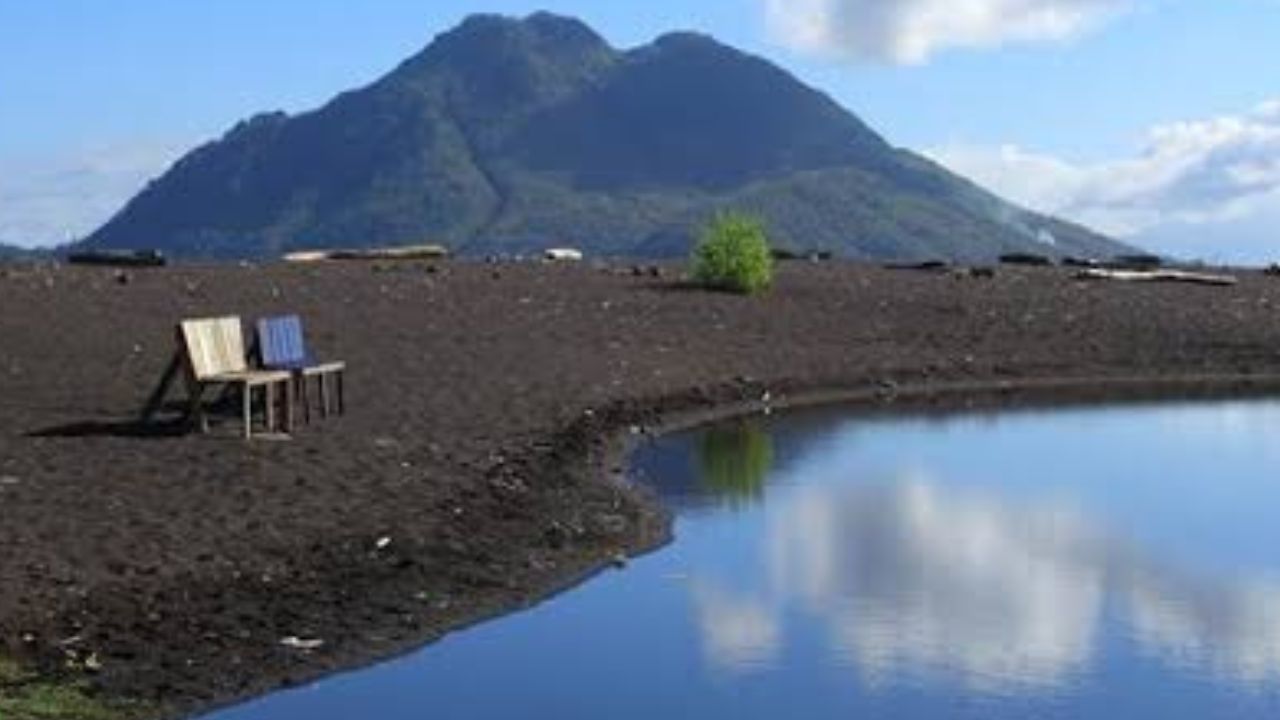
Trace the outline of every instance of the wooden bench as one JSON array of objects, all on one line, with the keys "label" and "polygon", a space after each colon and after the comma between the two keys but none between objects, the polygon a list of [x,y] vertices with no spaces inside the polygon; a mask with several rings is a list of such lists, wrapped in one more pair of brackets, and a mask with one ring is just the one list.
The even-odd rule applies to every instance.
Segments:
[{"label": "wooden bench", "polygon": [[344,378],[346,366],[344,362],[320,362],[311,356],[306,343],[301,320],[296,314],[260,319],[257,323],[258,350],[264,368],[288,372],[293,375],[295,388],[302,404],[304,422],[310,422],[309,380],[314,377],[317,381],[321,414],[324,418],[332,412],[345,413]]},{"label": "wooden bench", "polygon": [[[241,320],[232,316],[222,318],[187,320],[180,323],[177,330],[178,351],[143,412],[143,422],[148,421],[161,406],[166,392],[180,370],[184,375],[188,392],[187,419],[197,423],[202,432],[209,429],[203,405],[204,392],[210,388],[227,387],[240,389],[245,437],[251,439],[253,432],[253,397],[255,389],[262,388],[264,396],[264,424],[268,433],[278,430],[291,431],[293,423],[292,375],[287,371],[250,369],[246,358]],[[284,403],[283,428],[278,428],[275,406],[277,388],[282,390]]]}]

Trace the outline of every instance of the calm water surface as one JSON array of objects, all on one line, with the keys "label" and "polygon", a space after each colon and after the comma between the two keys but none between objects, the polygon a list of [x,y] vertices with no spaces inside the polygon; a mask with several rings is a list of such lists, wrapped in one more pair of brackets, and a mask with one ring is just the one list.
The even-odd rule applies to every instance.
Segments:
[{"label": "calm water surface", "polygon": [[1254,402],[966,416],[947,419],[851,419],[831,410],[740,422],[656,440],[632,459],[635,477],[654,484],[678,511],[676,543],[533,610],[468,630],[408,658],[214,714],[216,720],[402,718],[916,718],[1280,718],[1280,402]]}]

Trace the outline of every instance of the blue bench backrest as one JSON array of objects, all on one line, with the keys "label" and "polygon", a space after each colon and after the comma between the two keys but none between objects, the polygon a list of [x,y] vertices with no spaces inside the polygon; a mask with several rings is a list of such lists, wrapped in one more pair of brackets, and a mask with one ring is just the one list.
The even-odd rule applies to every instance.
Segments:
[{"label": "blue bench backrest", "polygon": [[301,367],[308,363],[309,359],[300,319],[296,314],[260,319],[257,324],[259,343],[263,366],[267,368],[284,369]]}]

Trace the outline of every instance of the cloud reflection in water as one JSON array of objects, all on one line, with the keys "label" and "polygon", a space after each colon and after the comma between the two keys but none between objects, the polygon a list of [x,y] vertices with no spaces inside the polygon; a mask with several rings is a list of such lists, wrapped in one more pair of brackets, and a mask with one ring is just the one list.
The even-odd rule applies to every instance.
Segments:
[{"label": "cloud reflection in water", "polygon": [[904,669],[941,668],[956,672],[974,686],[1045,685],[1087,665],[1093,630],[1101,611],[1105,570],[1104,546],[1076,514],[1057,510],[1010,508],[989,498],[948,493],[930,484],[910,480],[901,484],[837,490],[807,489],[778,516],[770,531],[770,571],[774,586],[797,596],[808,610],[828,620],[837,649],[852,659],[869,678],[884,678]]},{"label": "cloud reflection in water", "polygon": [[989,490],[956,489],[919,476],[897,481],[840,486],[806,486],[770,502],[759,592],[733,595],[703,580],[690,584],[708,658],[717,669],[739,671],[775,662],[785,639],[784,614],[791,608],[820,621],[832,651],[874,686],[917,675],[950,677],[975,691],[1004,694],[1050,690],[1069,684],[1096,663],[1106,613],[1113,612],[1143,653],[1176,668],[1245,684],[1280,681],[1280,584],[1264,580],[1217,583],[1153,560],[1131,544],[1095,526],[1075,507],[1014,503]]},{"label": "cloud reflection in water", "polygon": [[781,624],[776,611],[759,599],[746,595],[739,596],[725,591],[712,584],[700,583],[691,586],[698,621],[708,659],[714,665],[739,671],[767,667],[776,663],[781,645]]},{"label": "cloud reflection in water", "polygon": [[1280,682],[1280,584],[1261,580],[1244,580],[1224,588],[1197,586],[1194,581],[1172,577],[1139,573],[1126,588],[1133,632],[1145,651],[1176,667],[1203,671],[1246,685]]}]

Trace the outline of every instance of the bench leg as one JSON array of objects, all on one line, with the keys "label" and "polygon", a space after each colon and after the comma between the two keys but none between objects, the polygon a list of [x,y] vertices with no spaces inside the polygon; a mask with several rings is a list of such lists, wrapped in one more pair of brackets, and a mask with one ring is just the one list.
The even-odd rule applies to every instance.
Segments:
[{"label": "bench leg", "polygon": [[242,407],[244,427],[244,438],[249,440],[252,436],[252,387],[247,383],[243,385],[242,396]]},{"label": "bench leg", "polygon": [[267,433],[272,433],[277,431],[276,422],[276,401],[275,382],[264,384],[265,402],[265,425]]},{"label": "bench leg", "polygon": [[187,412],[187,422],[198,429],[202,433],[208,433],[208,423],[203,408],[202,400],[205,387],[203,383],[193,381],[189,382],[189,402]]},{"label": "bench leg", "polygon": [[338,414],[345,415],[345,407],[344,382],[345,372],[339,370],[336,374],[337,392],[337,406]]},{"label": "bench leg", "polygon": [[319,387],[320,412],[321,418],[327,418],[329,414],[329,392],[328,387],[327,374],[322,373],[317,376]]},{"label": "bench leg", "polygon": [[295,387],[293,378],[291,375],[284,383],[285,406],[284,421],[284,432],[291,434],[294,429],[296,400],[294,391]]},{"label": "bench leg", "polygon": [[145,424],[150,421],[162,406],[169,389],[182,369],[182,355],[179,353],[174,355],[157,386],[149,397],[140,415],[140,421]]},{"label": "bench leg", "polygon": [[304,424],[310,424],[311,420],[311,408],[308,377],[304,374],[300,374],[298,378],[298,384],[300,391],[300,400],[303,410],[303,420]]}]

